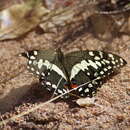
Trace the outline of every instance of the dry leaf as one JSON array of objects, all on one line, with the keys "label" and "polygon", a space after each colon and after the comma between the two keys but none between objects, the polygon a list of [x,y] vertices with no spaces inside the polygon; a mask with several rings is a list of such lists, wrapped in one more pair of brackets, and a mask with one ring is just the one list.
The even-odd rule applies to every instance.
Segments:
[{"label": "dry leaf", "polygon": [[42,17],[50,12],[48,9],[44,8],[39,0],[35,1],[33,0],[30,2],[19,4],[14,5],[9,8],[6,9],[1,12],[0,13],[0,40],[10,39],[17,38],[26,33],[37,26],[41,20]]}]

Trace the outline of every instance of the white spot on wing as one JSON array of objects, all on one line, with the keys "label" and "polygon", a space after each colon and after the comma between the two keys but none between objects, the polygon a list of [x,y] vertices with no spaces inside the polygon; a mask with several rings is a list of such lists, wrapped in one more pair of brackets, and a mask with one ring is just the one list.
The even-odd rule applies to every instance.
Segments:
[{"label": "white spot on wing", "polygon": [[113,62],[111,63],[115,65],[116,64],[115,61],[111,61]]},{"label": "white spot on wing", "polygon": [[57,74],[61,75],[65,80],[66,78],[66,77],[62,71],[62,70],[57,67],[57,66],[53,64],[51,69],[56,72],[57,72]]},{"label": "white spot on wing", "polygon": [[97,56],[96,55],[94,59],[96,60],[100,60],[101,58]]},{"label": "white spot on wing", "polygon": [[103,59],[104,62],[108,64],[110,64],[110,61],[109,61],[105,59]]},{"label": "white spot on wing", "polygon": [[44,76],[46,75],[42,72],[41,75]]},{"label": "white spot on wing", "polygon": [[108,65],[108,69],[111,69],[113,67],[109,66]]},{"label": "white spot on wing", "polygon": [[39,75],[40,74],[39,71],[36,71],[36,74]]},{"label": "white spot on wing", "polygon": [[79,63],[75,65],[74,65],[71,71],[71,73],[70,80],[76,76],[79,72],[79,71],[83,70],[84,72],[84,69],[83,69],[81,64]]},{"label": "white spot on wing", "polygon": [[30,66],[27,66],[27,69],[30,69]]},{"label": "white spot on wing", "polygon": [[41,69],[43,64],[43,59],[40,59],[38,62],[38,68]]},{"label": "white spot on wing", "polygon": [[32,64],[32,61],[30,59],[28,63],[31,64]]},{"label": "white spot on wing", "polygon": [[123,66],[123,63],[119,64],[122,66]]},{"label": "white spot on wing", "polygon": [[35,56],[31,56],[31,57],[29,58],[33,60],[37,58]]},{"label": "white spot on wing", "polygon": [[120,62],[124,63],[122,62],[124,62],[122,58],[120,58]]},{"label": "white spot on wing", "polygon": [[108,54],[108,56],[114,60],[114,58],[113,54]]},{"label": "white spot on wing", "polygon": [[84,94],[81,94],[81,96],[84,96]]},{"label": "white spot on wing", "polygon": [[63,89],[63,92],[66,93],[67,92],[66,89]]},{"label": "white spot on wing", "polygon": [[89,92],[89,89],[87,87],[84,91],[85,93]]},{"label": "white spot on wing", "polygon": [[36,60],[34,60],[33,63],[33,65],[37,65],[38,64]]},{"label": "white spot on wing", "polygon": [[34,68],[31,68],[31,71],[34,71]]},{"label": "white spot on wing", "polygon": [[97,77],[98,75],[97,71],[96,73],[95,71],[94,76]]},{"label": "white spot on wing", "polygon": [[90,51],[89,54],[90,56],[94,56],[94,55],[93,51]]},{"label": "white spot on wing", "polygon": [[113,68],[116,68],[116,66],[113,66]]},{"label": "white spot on wing", "polygon": [[104,68],[104,71],[107,71],[107,68]]},{"label": "white spot on wing", "polygon": [[87,74],[88,75],[90,76],[90,73],[88,71]]},{"label": "white spot on wing", "polygon": [[99,51],[99,54],[102,59],[103,57],[103,52]]},{"label": "white spot on wing", "polygon": [[46,85],[51,86],[51,83],[50,82],[46,82]]},{"label": "white spot on wing", "polygon": [[46,84],[44,82],[40,82],[42,83],[40,84],[44,86]]},{"label": "white spot on wing", "polygon": [[52,84],[52,88],[56,89],[58,87],[54,84]]},{"label": "white spot on wing", "polygon": [[90,60],[88,60],[90,66],[95,67],[93,68],[98,69],[98,67],[95,62],[94,62]]},{"label": "white spot on wing", "polygon": [[39,53],[36,51],[34,51],[34,55],[37,55]]},{"label": "white spot on wing", "polygon": [[99,73],[102,75],[105,73],[102,71]]},{"label": "white spot on wing", "polygon": [[45,88],[49,91],[51,91],[51,89],[49,88]]},{"label": "white spot on wing", "polygon": [[97,85],[98,83],[96,81],[92,81],[93,84]]},{"label": "white spot on wing", "polygon": [[81,64],[83,68],[82,69],[82,70],[86,70],[84,69],[88,70],[89,63],[88,63],[84,60],[80,62],[82,63]]},{"label": "white spot on wing", "polygon": [[58,91],[57,89],[58,93],[62,94],[64,92],[62,90],[58,89]]},{"label": "white spot on wing", "polygon": [[88,87],[90,87],[90,88],[94,86],[90,83],[89,85],[88,83]]},{"label": "white spot on wing", "polygon": [[81,86],[78,90],[80,92],[83,90]]},{"label": "white spot on wing", "polygon": [[105,65],[105,62],[103,61],[100,62]]},{"label": "white spot on wing", "polygon": [[118,63],[120,61],[116,60],[115,62]]},{"label": "white spot on wing", "polygon": [[40,76],[42,77],[40,78],[44,80],[45,78],[46,77]]},{"label": "white spot on wing", "polygon": [[120,65],[117,65],[117,67],[120,67]]},{"label": "white spot on wing", "polygon": [[102,66],[100,62],[96,61],[95,62],[96,64],[101,67]]}]

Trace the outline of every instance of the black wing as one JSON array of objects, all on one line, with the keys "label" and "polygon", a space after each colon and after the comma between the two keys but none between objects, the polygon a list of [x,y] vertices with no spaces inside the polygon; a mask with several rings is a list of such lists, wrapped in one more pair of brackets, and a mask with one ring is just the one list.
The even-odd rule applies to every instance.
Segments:
[{"label": "black wing", "polygon": [[[39,80],[42,86],[48,90],[54,92],[55,95],[59,94],[63,94],[63,93],[67,92],[67,88],[64,87],[64,85],[66,82],[66,76],[63,71],[64,70],[59,61],[57,51],[53,50],[33,50],[25,53],[22,53],[22,57],[23,56],[27,58],[28,58],[28,68],[31,72],[39,77]],[[64,96],[67,97],[67,95]]]},{"label": "black wing", "polygon": [[[78,52],[73,52],[66,55],[65,60],[66,64],[66,68],[70,73],[70,79],[72,83],[73,81],[79,86],[81,85],[82,87],[77,88],[77,93],[81,96],[85,97],[88,96],[92,97],[93,93],[95,93],[96,92],[98,87],[100,87],[106,77],[107,77],[120,68],[126,64],[126,61],[122,58],[121,57],[111,53],[108,53],[100,51],[76,51]],[[84,84],[86,85],[83,85]]]}]

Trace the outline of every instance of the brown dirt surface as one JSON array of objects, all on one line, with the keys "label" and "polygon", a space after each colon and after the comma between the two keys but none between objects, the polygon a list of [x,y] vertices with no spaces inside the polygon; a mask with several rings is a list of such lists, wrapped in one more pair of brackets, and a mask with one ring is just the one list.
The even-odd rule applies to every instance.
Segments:
[{"label": "brown dirt surface", "polygon": [[0,127],[0,129],[5,130],[129,130],[130,128],[130,37],[126,35],[122,35],[118,37],[114,37],[110,40],[102,40],[97,38],[92,34],[87,31],[85,27],[80,27],[72,36],[70,31],[68,32],[65,39],[59,41],[58,42],[59,38],[57,34],[45,33],[40,33],[40,34],[36,31],[31,32],[19,39],[4,41],[0,41],[0,104],[0,108],[1,120],[6,119],[36,106],[50,99],[50,93],[39,86],[38,79],[28,72],[26,68],[26,60],[17,55],[26,50],[37,49],[57,48],[59,45],[65,53],[70,52],[76,50],[83,50],[87,49],[108,51],[119,55],[127,61],[127,65],[121,69],[121,72],[114,76],[110,79],[100,88],[95,97],[97,105],[91,106],[81,107],[76,104],[75,101],[70,99],[66,100],[59,99],[59,100],[49,103],[43,107],[29,114],[19,118],[15,121],[12,121]]}]

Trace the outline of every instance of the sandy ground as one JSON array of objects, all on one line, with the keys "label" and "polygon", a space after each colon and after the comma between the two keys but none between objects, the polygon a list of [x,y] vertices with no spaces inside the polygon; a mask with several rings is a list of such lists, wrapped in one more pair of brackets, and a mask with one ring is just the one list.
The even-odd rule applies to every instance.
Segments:
[{"label": "sandy ground", "polygon": [[26,60],[23,58],[19,58],[18,54],[26,50],[33,49],[38,49],[57,48],[59,45],[65,53],[71,51],[84,49],[103,50],[112,52],[121,56],[129,63],[125,67],[121,69],[121,72],[116,75],[106,82],[99,90],[95,97],[97,105],[89,107],[81,107],[76,104],[74,100],[70,99],[66,100],[62,100],[60,99],[54,102],[48,104],[34,112],[20,118],[14,122],[10,122],[6,125],[1,127],[1,129],[6,130],[26,130],[43,130],[41,129],[50,130],[89,130],[126,130],[130,130],[130,37],[125,35],[118,37],[113,37],[113,39],[106,41],[100,40],[96,38],[84,28],[83,28],[72,36],[70,36],[63,40],[59,40],[58,35],[52,34],[40,34],[35,31],[31,32],[25,36],[17,40],[5,41],[0,41],[0,102],[0,106],[1,120],[6,119],[14,115],[27,110],[37,105],[46,101],[50,98],[51,94],[39,86],[38,79],[28,72],[26,68]]}]

